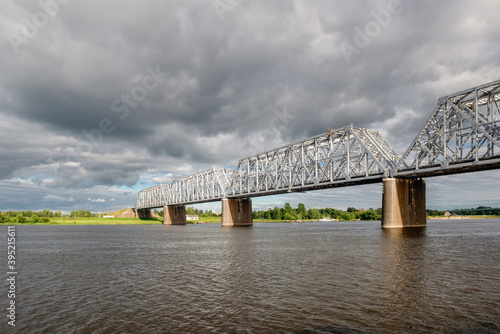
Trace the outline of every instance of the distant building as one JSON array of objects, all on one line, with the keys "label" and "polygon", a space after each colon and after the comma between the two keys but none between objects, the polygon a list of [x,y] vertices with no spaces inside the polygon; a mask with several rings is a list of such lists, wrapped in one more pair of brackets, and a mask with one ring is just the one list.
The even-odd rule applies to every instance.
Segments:
[{"label": "distant building", "polygon": [[186,215],[186,220],[190,220],[192,221],[196,220],[197,222],[198,218],[198,215]]},{"label": "distant building", "polygon": [[339,221],[336,219],[332,219],[328,217],[324,217],[318,221],[323,222]]}]

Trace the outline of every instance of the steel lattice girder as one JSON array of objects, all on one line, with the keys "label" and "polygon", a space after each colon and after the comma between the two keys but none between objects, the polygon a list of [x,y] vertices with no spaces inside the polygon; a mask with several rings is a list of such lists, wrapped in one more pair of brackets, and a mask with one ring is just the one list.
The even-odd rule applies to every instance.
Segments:
[{"label": "steel lattice girder", "polygon": [[496,168],[500,167],[500,80],[440,98],[436,107],[430,115],[416,137],[410,145],[398,164],[394,175],[428,176],[457,173]]},{"label": "steel lattice girder", "polygon": [[170,185],[158,185],[140,191],[138,195],[137,208],[147,208],[160,207],[168,205],[180,205],[206,202],[220,199],[226,197],[226,192],[229,187],[235,171],[230,169],[215,168],[175,180]]},{"label": "steel lattice girder", "polygon": [[137,208],[152,208],[167,205],[180,205],[212,201],[227,197],[249,197],[267,195],[293,191],[302,191],[375,182],[380,182],[383,176],[418,177],[457,173],[496,168],[500,168],[500,80],[440,98],[437,105],[401,159],[391,146],[376,131],[350,126],[244,159],[239,160],[237,169],[213,169],[175,180],[169,185],[159,185],[142,190],[138,194]]},{"label": "steel lattice girder", "polygon": [[163,206],[166,201],[165,193],[167,193],[167,189],[171,186],[167,185],[161,185],[161,184],[139,191],[137,201],[136,208],[144,208],[159,207]]},{"label": "steel lattice girder", "polygon": [[301,191],[338,186],[376,182],[380,181],[383,176],[387,176],[400,158],[394,150],[380,135],[377,131],[360,128],[355,128],[351,126],[317,136],[244,159],[239,160],[237,170],[228,193],[230,197],[259,196],[294,191]]}]

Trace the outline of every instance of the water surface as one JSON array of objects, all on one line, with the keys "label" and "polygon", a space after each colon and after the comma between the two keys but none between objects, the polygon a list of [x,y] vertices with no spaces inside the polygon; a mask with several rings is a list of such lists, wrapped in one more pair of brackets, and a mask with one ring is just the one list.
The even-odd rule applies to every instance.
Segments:
[{"label": "water surface", "polygon": [[[15,331],[8,327],[5,318],[0,324],[0,332],[33,333],[413,333],[500,333],[500,220],[466,220],[462,221],[430,221],[425,229],[399,230],[382,230],[379,222],[342,222],[277,224],[256,223],[253,227],[235,228],[222,227],[218,224],[175,226],[150,225],[84,226],[17,226],[18,246],[17,318]],[[6,227],[2,227],[2,249],[6,249]],[[0,294],[6,296],[6,284]]]}]

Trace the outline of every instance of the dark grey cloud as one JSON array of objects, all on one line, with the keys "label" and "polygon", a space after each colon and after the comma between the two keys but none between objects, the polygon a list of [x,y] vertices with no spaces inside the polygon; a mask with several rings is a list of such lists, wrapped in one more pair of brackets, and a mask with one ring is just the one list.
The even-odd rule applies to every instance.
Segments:
[{"label": "dark grey cloud", "polygon": [[[407,147],[440,96],[500,78],[498,37],[500,28],[496,15],[499,5],[486,1],[355,1],[301,1],[287,2],[243,1],[221,14],[210,0],[187,3],[183,1],[89,1],[73,0],[59,6],[32,32],[22,27],[45,11],[39,3],[26,0],[6,3],[0,16],[2,30],[0,62],[0,135],[1,145],[0,180],[5,184],[3,208],[24,207],[19,182],[28,182],[32,193],[45,192],[35,203],[72,207],[89,198],[106,199],[102,189],[137,189],[163,177],[188,174],[215,166],[235,166],[237,159],[352,123],[356,126],[379,129],[400,153]],[[345,53],[345,43],[357,49],[351,55]],[[73,198],[74,202],[57,201],[56,197]],[[80,198],[70,191],[86,194]]]}]

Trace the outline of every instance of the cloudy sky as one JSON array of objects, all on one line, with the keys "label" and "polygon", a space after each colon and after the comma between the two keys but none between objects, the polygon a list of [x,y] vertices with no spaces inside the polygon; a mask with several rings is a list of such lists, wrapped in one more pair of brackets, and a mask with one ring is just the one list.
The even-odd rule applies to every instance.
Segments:
[{"label": "cloudy sky", "polygon": [[[289,1],[231,0],[185,1],[3,0],[0,16],[1,36],[0,72],[0,210],[47,209],[69,211],[81,208],[100,211],[134,204],[139,189],[213,167],[235,167],[238,159],[350,124],[379,130],[401,155],[435,105],[438,97],[481,84],[500,79],[500,19],[500,3],[496,1]],[[500,207],[499,172],[492,171],[427,179],[427,207],[439,209],[483,205]],[[381,184],[253,199],[255,208],[302,202],[308,207],[381,207]],[[199,207],[220,210],[220,203],[210,203]]]}]

